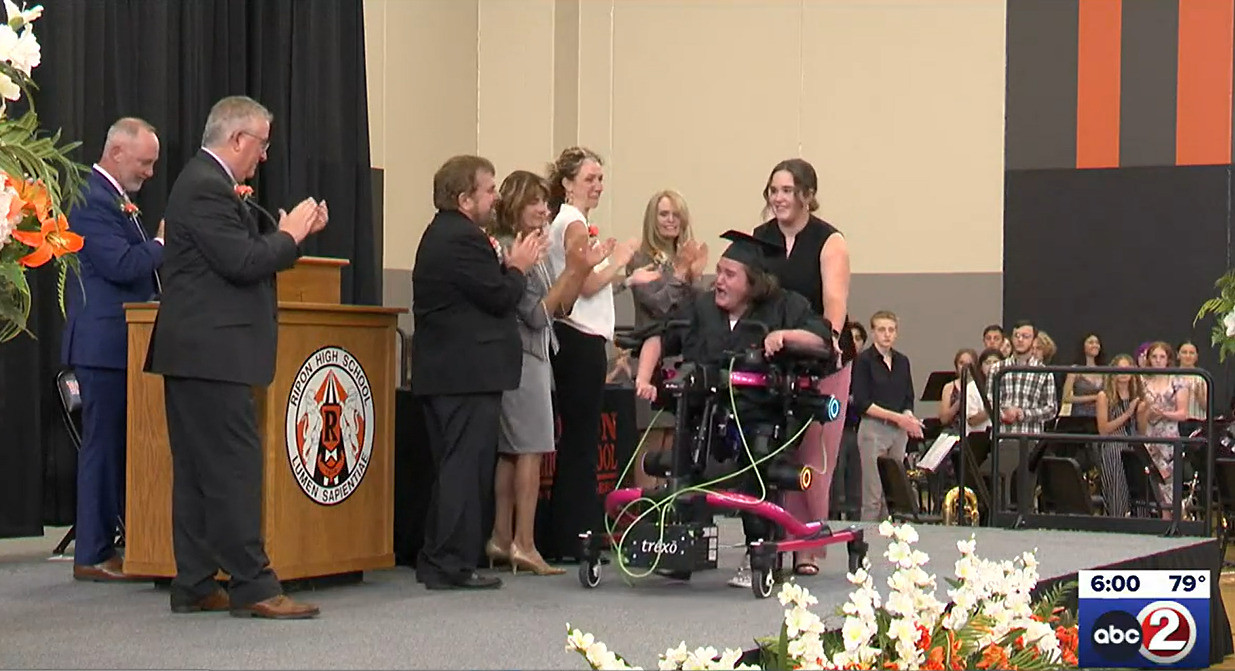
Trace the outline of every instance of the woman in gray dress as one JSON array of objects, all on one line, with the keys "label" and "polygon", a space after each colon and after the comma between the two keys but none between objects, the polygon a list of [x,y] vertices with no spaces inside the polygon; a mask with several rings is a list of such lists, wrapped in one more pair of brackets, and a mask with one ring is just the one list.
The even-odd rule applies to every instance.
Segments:
[{"label": "woman in gray dress", "polygon": [[[491,565],[508,562],[516,573],[520,568],[541,575],[555,575],[565,571],[548,565],[535,547],[534,523],[540,485],[541,454],[554,452],[554,422],[551,395],[552,372],[549,354],[557,347],[551,326],[553,317],[568,313],[592,267],[606,257],[612,245],[595,243],[566,252],[565,271],[553,282],[543,261],[528,269],[525,293],[518,306],[517,315],[523,350],[520,388],[503,393],[494,495],[496,510],[494,528],[485,550]],[[548,222],[549,185],[545,179],[528,171],[514,171],[502,183],[492,232],[495,251],[502,256],[518,236],[538,233]]]},{"label": "woman in gray dress", "polygon": [[[1104,387],[1105,382],[1102,375],[1089,373],[1069,373],[1064,381],[1062,403],[1071,405],[1071,417],[1096,417],[1096,405],[1097,395]],[[1089,367],[1106,366],[1106,358],[1103,353],[1101,339],[1097,334],[1092,332],[1085,335],[1081,342],[1080,350],[1076,365]]]},{"label": "woman in gray dress", "polygon": [[[631,261],[629,269],[650,268],[659,272],[659,279],[631,287],[636,328],[666,319],[694,296],[696,283],[701,280],[707,260],[707,248],[692,237],[688,207],[682,195],[674,190],[661,190],[651,197],[645,210],[641,244]],[[635,486],[647,488],[656,486],[658,479],[646,474],[641,466],[645,453],[669,449],[673,439],[674,416],[665,412],[657,417],[646,400],[638,399],[636,409],[637,426],[641,434],[650,427],[632,469]]]}]

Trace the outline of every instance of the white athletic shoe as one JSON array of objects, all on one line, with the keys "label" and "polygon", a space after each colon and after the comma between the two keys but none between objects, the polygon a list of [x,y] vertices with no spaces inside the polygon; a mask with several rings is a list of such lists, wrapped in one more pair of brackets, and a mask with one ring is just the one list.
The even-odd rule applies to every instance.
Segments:
[{"label": "white athletic shoe", "polygon": [[742,564],[737,570],[734,576],[728,582],[729,586],[737,588],[744,588],[748,589],[752,587],[752,575],[749,566],[749,558],[743,560]]}]

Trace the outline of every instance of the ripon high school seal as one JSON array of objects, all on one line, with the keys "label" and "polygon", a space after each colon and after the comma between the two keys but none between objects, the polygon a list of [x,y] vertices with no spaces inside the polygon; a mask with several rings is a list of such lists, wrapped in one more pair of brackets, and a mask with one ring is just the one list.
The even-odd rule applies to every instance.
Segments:
[{"label": "ripon high school seal", "polygon": [[328,345],[309,355],[296,374],[287,402],[285,436],[288,458],[294,476],[301,489],[310,498],[321,505],[336,505],[347,499],[360,485],[371,459],[374,428],[374,406],[369,380],[362,366],[347,350]]}]

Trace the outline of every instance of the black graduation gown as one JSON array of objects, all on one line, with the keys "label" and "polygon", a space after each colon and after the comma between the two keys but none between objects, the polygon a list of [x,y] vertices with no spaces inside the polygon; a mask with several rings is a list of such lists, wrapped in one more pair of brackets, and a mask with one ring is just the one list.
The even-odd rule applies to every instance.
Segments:
[{"label": "black graduation gown", "polygon": [[769,331],[799,329],[811,332],[826,340],[832,336],[821,318],[813,311],[808,300],[797,293],[781,290],[770,298],[754,306],[731,328],[728,314],[716,306],[714,291],[702,292],[691,302],[681,307],[669,320],[689,320],[689,327],[685,329],[666,329],[662,336],[662,356],[681,355],[685,361],[701,364],[726,364],[733,353],[761,344],[766,336],[759,328],[742,327],[754,321],[766,325]]}]

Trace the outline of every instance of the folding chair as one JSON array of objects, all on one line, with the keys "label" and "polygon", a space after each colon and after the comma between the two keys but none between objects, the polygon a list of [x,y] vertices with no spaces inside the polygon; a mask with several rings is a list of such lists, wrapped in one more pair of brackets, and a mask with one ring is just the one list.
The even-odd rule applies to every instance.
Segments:
[{"label": "folding chair", "polygon": [[903,463],[899,460],[880,455],[877,459],[877,466],[883,491],[884,500],[890,516],[897,521],[911,520],[916,523],[926,523],[937,524],[942,523],[942,516],[923,513]]},{"label": "folding chair", "polygon": [[[63,422],[75,450],[79,452],[81,447],[81,400],[79,384],[72,369],[65,369],[58,373],[55,380],[57,396],[60,401]],[[75,538],[75,523],[55,547],[53,551],[53,558],[62,558],[68,546]]]},{"label": "folding chair", "polygon": [[[59,372],[56,377],[57,396],[60,401],[62,418],[67,432],[75,450],[80,453],[82,428],[82,404],[79,383],[72,369],[66,369]],[[52,559],[67,559],[65,552],[69,544],[75,540],[76,524],[74,523],[53,550]],[[117,520],[118,533],[114,544],[116,548],[124,548],[125,540],[124,518],[122,514]]]},{"label": "folding chair", "polygon": [[1088,484],[1083,477],[1079,463],[1074,458],[1055,456],[1045,456],[1040,459],[1038,470],[1043,488],[1043,497],[1055,514],[1084,515],[1098,515],[1105,509],[1104,497],[1090,494]]}]

